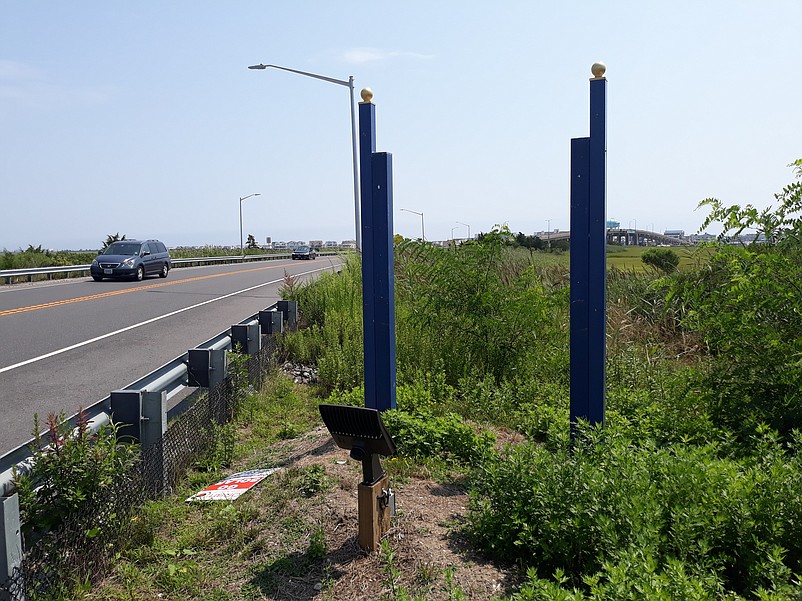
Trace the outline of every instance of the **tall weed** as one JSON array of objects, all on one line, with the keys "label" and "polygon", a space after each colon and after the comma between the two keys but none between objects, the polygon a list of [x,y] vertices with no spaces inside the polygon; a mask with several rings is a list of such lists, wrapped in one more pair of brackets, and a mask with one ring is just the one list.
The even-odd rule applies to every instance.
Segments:
[{"label": "tall weed", "polygon": [[[637,569],[642,577],[647,574],[645,557],[653,563],[652,574],[681,567],[698,580],[713,574],[726,591],[744,595],[791,586],[802,565],[802,538],[798,529],[802,515],[802,466],[798,454],[790,454],[773,432],[763,428],[753,437],[754,453],[741,459],[722,456],[718,445],[693,446],[680,444],[660,447],[649,441],[634,441],[626,431],[609,424],[604,431],[587,429],[583,441],[572,448],[566,445],[553,452],[534,444],[525,444],[493,461],[487,461],[476,477],[470,529],[479,545],[493,556],[533,568],[537,578],[548,578],[557,572],[565,575],[567,588],[578,587],[586,592],[603,577],[608,581],[625,567],[619,563],[639,549],[646,554]],[[794,440],[798,451],[800,436]]]}]

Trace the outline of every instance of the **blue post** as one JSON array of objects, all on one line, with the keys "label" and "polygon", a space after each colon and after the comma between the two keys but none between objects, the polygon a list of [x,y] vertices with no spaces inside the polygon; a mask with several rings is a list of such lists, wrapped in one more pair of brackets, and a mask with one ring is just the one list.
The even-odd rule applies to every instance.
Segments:
[{"label": "blue post", "polygon": [[372,93],[367,88],[361,92],[363,100],[359,106],[361,215],[362,253],[365,406],[381,411],[396,408],[396,375],[393,236],[392,205],[392,158],[389,153],[375,153],[375,106],[371,103]]},{"label": "blue post", "polygon": [[577,421],[582,418],[593,424],[603,424],[605,415],[606,311],[606,84],[604,64],[597,63],[592,66],[594,77],[590,83],[590,137],[571,139],[571,247],[570,252],[571,274],[570,305],[570,417],[573,439]]}]

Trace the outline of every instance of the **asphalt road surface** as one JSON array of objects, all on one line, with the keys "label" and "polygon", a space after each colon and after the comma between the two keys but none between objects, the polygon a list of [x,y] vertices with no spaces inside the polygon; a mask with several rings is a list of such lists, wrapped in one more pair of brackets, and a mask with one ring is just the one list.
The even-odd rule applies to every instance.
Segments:
[{"label": "asphalt road surface", "polygon": [[340,262],[337,257],[321,257],[313,261],[272,261],[173,269],[166,279],[155,277],[138,282],[105,280],[101,283],[85,278],[0,287],[0,456],[30,439],[33,432],[33,415],[38,412],[42,424],[50,413],[69,416],[122,388],[235,324],[276,302],[286,273],[304,280],[338,267]]}]

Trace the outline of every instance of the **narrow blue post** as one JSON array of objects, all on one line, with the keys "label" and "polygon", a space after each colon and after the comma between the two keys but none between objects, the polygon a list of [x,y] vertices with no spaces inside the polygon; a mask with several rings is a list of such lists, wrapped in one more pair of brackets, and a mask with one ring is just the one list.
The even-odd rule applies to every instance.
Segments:
[{"label": "narrow blue post", "polygon": [[571,246],[570,255],[571,269],[570,310],[570,417],[573,439],[577,421],[582,418],[593,424],[603,424],[605,417],[606,310],[606,84],[604,64],[597,63],[591,68],[594,76],[590,83],[590,137],[571,139]]},{"label": "narrow blue post", "polygon": [[589,227],[590,163],[589,156],[590,140],[586,137],[571,139],[570,230],[570,417],[572,440],[575,432],[575,425],[578,419],[589,419],[590,410],[589,406],[590,392],[588,375],[590,371],[589,304],[590,289],[589,284],[589,250],[590,234]]},{"label": "narrow blue post", "polygon": [[362,90],[361,94],[363,101],[358,105],[359,127],[359,161],[361,206],[360,212],[362,275],[363,309],[363,356],[365,400],[366,407],[375,407],[376,391],[375,375],[376,369],[376,357],[374,329],[374,306],[372,300],[374,295],[372,274],[374,270],[373,206],[371,200],[372,180],[371,157],[376,148],[375,129],[375,107],[371,101],[371,97]]},{"label": "narrow blue post", "polygon": [[361,215],[362,255],[365,406],[381,410],[396,408],[396,365],[394,287],[393,224],[392,215],[392,158],[390,153],[375,153],[375,107],[371,101],[373,94],[368,88],[361,91],[362,101],[359,106]]}]

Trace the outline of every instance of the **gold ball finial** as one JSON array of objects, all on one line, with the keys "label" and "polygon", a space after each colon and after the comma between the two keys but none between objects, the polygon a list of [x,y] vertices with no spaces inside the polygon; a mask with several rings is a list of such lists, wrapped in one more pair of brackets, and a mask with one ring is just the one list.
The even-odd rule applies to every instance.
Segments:
[{"label": "gold ball finial", "polygon": [[367,103],[371,103],[373,96],[374,95],[372,90],[371,89],[366,87],[361,90],[360,94],[363,101],[363,102]]},{"label": "gold ball finial", "polygon": [[606,71],[606,66],[603,62],[599,61],[594,63],[591,68],[591,72],[595,78],[603,78]]}]

